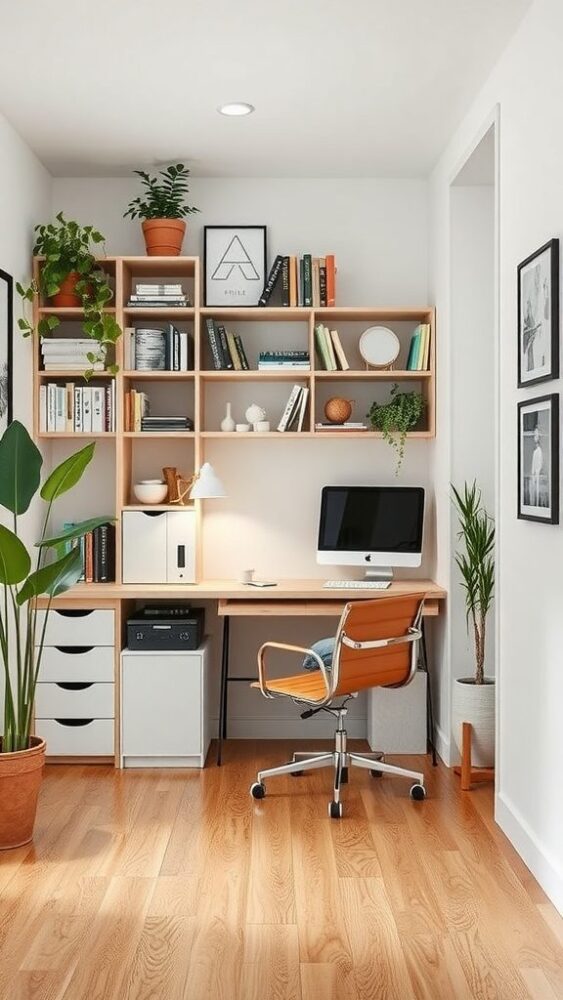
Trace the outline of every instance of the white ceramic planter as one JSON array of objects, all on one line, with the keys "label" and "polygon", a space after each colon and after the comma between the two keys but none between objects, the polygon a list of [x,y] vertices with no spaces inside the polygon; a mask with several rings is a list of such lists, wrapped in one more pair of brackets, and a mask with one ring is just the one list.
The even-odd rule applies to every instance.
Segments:
[{"label": "white ceramic planter", "polygon": [[462,722],[469,722],[472,727],[472,765],[476,767],[485,767],[494,766],[495,756],[495,679],[487,676],[483,685],[475,685],[473,678],[462,678],[454,680],[452,704],[452,722],[454,739],[460,754],[462,745]]}]

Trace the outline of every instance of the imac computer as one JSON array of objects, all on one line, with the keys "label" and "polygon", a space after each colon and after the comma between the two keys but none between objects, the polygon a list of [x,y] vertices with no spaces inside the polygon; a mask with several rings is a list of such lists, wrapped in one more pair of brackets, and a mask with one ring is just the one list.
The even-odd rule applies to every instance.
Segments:
[{"label": "imac computer", "polygon": [[[394,567],[417,567],[421,565],[424,509],[424,489],[420,487],[364,486],[327,486],[322,489],[317,558],[318,564],[340,566],[364,566],[367,580],[380,581],[378,586],[385,587],[391,582]],[[334,581],[328,581],[327,586],[334,586]],[[346,581],[336,581],[347,587]]]}]

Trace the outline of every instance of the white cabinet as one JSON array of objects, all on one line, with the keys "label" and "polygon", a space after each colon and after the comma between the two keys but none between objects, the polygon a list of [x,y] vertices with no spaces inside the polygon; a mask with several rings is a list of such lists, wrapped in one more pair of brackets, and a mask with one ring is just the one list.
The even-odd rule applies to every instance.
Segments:
[{"label": "white cabinet", "polygon": [[426,697],[427,673],[418,669],[412,682],[403,688],[394,689],[379,687],[368,690],[368,719],[367,736],[370,747],[374,751],[382,750],[386,753],[425,754],[427,749],[426,719]]},{"label": "white cabinet", "polygon": [[195,583],[196,518],[194,509],[173,511],[124,511],[122,518],[123,582],[127,584],[138,583]]},{"label": "white cabinet", "polygon": [[123,767],[203,767],[210,742],[208,712],[207,649],[205,644],[194,652],[178,651],[153,652],[123,650],[121,657],[121,762]]}]

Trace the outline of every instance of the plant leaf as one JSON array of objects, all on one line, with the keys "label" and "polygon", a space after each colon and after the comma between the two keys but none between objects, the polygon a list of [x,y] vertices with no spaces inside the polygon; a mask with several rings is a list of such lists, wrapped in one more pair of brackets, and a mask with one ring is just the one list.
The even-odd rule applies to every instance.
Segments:
[{"label": "plant leaf", "polygon": [[28,508],[40,484],[40,472],[43,460],[41,454],[29,435],[25,427],[15,419],[8,427],[0,440],[0,504],[14,514],[23,514]]},{"label": "plant leaf", "polygon": [[86,468],[92,459],[96,443],[92,442],[79,451],[70,456],[54,469],[45,482],[41,490],[41,497],[48,502],[52,502],[76,485],[81,478]]},{"label": "plant leaf", "polygon": [[55,597],[63,593],[79,581],[82,571],[82,558],[79,548],[75,547],[61,559],[49,564],[34,572],[29,576],[17,595],[17,603],[21,605],[33,598],[44,595]]},{"label": "plant leaf", "polygon": [[25,579],[31,567],[31,559],[24,544],[14,532],[0,524],[0,584],[9,585],[17,584]]},{"label": "plant leaf", "polygon": [[57,535],[42,540],[35,545],[38,547],[52,547],[64,542],[79,538],[92,531],[96,528],[102,525],[114,522],[115,518],[108,516],[98,516],[83,521],[61,532]]}]

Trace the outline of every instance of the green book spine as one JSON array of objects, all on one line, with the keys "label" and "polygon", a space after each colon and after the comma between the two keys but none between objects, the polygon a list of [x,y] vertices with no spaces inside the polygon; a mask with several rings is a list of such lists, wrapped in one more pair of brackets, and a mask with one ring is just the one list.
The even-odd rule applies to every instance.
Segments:
[{"label": "green book spine", "polygon": [[289,284],[289,256],[284,256],[283,259],[281,274],[282,278],[282,306],[288,307],[290,303]]},{"label": "green book spine", "polygon": [[420,331],[418,327],[413,334],[411,340],[407,364],[407,371],[416,370],[416,366],[415,362],[418,357],[418,351],[420,339]]},{"label": "green book spine", "polygon": [[312,307],[312,258],[310,254],[305,254],[303,257],[303,305],[306,307]]},{"label": "green book spine", "polygon": [[235,343],[238,351],[242,366],[242,370],[249,370],[249,364],[240,335],[235,334]]},{"label": "green book spine", "polygon": [[418,350],[415,356],[414,361],[414,370],[421,370],[423,361],[424,354],[425,336],[425,325],[421,324],[419,328],[419,335]]}]

